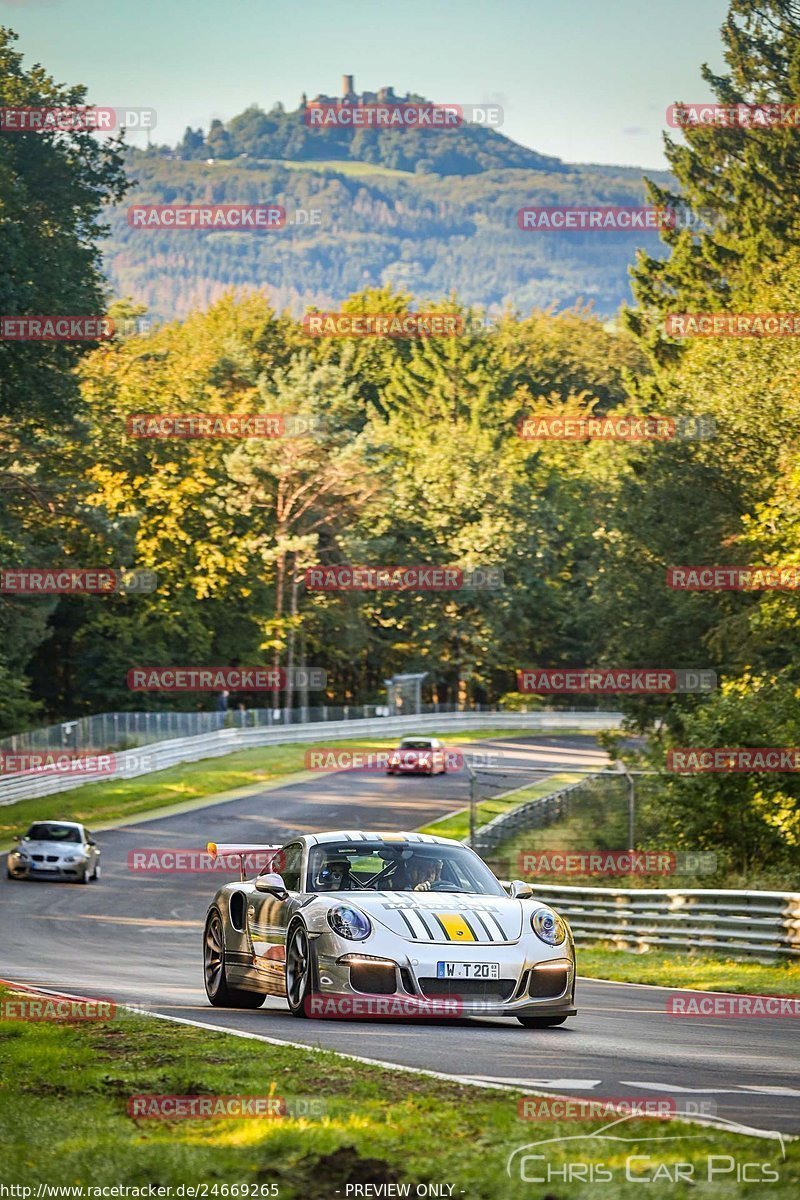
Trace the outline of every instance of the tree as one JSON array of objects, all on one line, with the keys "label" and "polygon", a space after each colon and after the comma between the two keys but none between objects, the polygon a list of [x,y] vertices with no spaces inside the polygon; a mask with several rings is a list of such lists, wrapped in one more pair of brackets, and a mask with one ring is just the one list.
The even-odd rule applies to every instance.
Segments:
[{"label": "tree", "polygon": [[[662,363],[672,362],[680,351],[663,337],[662,322],[666,311],[729,310],[736,295],[743,301],[759,282],[765,265],[800,243],[797,213],[800,197],[800,125],[790,123],[782,127],[688,126],[683,129],[685,144],[665,135],[666,154],[679,189],[648,183],[651,202],[678,210],[687,208],[702,216],[709,228],[696,234],[690,229],[667,229],[661,234],[671,253],[663,260],[641,251],[633,277],[633,288],[639,307],[627,317],[631,327]],[[782,104],[795,107],[800,90],[800,10],[795,0],[732,0],[721,32],[728,71],[718,76],[705,64],[701,74],[722,106]]]},{"label": "tree", "polygon": [[[99,242],[104,234],[101,216],[105,202],[121,200],[126,187],[119,140],[101,141],[88,131],[53,132],[44,130],[9,132],[0,137],[0,311],[5,315],[103,315],[105,306]],[[67,443],[81,436],[82,411],[74,367],[92,346],[81,342],[16,341],[0,338],[0,544],[3,566],[80,561],[81,551],[96,546],[102,523],[89,519],[80,482],[64,472]],[[57,604],[56,599],[0,598],[0,674],[3,678],[0,728],[14,730],[31,718],[37,706],[28,699],[28,682],[23,675]],[[31,108],[85,107],[86,88],[58,84],[38,65],[27,71],[14,45],[16,34],[0,26],[0,106]]]}]

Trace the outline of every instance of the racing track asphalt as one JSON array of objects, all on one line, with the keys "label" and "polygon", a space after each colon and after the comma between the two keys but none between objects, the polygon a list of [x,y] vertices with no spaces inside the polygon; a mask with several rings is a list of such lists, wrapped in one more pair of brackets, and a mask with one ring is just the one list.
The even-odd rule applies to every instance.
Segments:
[{"label": "racing track asphalt", "polygon": [[[513,1018],[476,1018],[450,1023],[417,1020],[364,1022],[296,1020],[280,1001],[270,1000],[257,1012],[210,1008],[202,984],[201,937],[206,908],[222,878],[209,874],[132,874],[127,867],[127,853],[134,848],[202,848],[207,841],[280,843],[295,833],[329,829],[411,829],[466,804],[468,793],[464,772],[429,779],[358,772],[331,774],[195,811],[140,822],[96,835],[102,850],[102,880],[91,886],[0,880],[0,976],[15,981],[140,1005],[158,1013],[462,1077],[588,1098],[649,1096],[675,1099],[680,1110],[692,1112],[712,1104],[718,1117],[754,1128],[800,1134],[800,1075],[796,1021],[790,1018],[684,1019],[666,1015],[666,989],[580,979],[577,992],[578,1016],[551,1030],[526,1030]],[[513,737],[475,744],[503,750],[504,761],[527,772],[498,782],[498,791],[543,777],[537,766],[596,766],[605,759],[589,736]]]}]

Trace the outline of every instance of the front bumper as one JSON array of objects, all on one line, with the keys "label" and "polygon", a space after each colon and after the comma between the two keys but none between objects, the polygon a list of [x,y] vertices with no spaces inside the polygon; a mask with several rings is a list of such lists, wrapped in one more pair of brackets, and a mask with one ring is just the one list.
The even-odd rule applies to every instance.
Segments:
[{"label": "front bumper", "polygon": [[81,877],[88,864],[88,860],[84,859],[71,863],[60,861],[55,862],[22,860],[15,854],[10,854],[7,860],[8,871],[18,879],[30,879],[34,878],[71,880]]},{"label": "front bumper", "polygon": [[[417,1007],[421,1016],[459,1017],[463,1016],[574,1015],[575,962],[568,945],[555,948],[551,957],[539,956],[528,944],[481,946],[480,950],[463,945],[456,946],[414,944],[407,957],[401,960],[359,953],[353,948],[344,955],[319,952],[319,993],[347,997],[369,997],[376,1001],[374,1015],[414,1015]],[[438,962],[499,963],[499,979],[439,979]]]}]

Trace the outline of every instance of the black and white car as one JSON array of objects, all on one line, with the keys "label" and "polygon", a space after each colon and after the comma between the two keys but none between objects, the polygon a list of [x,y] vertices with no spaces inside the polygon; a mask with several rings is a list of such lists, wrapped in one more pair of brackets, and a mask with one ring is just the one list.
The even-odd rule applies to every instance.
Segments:
[{"label": "black and white car", "polygon": [[207,996],[214,1007],[259,1008],[267,996],[284,997],[296,1017],[359,1016],[514,1017],[527,1028],[558,1026],[574,1014],[575,950],[567,922],[520,880],[503,886],[476,853],[457,841],[419,833],[350,831],[303,834],[282,847],[209,843],[210,854],[243,862],[258,852],[275,856],[258,877],[225,884],[217,893],[207,913],[204,937],[204,971]]},{"label": "black and white car", "polygon": [[7,857],[7,877],[11,880],[39,878],[61,879],[86,884],[100,877],[100,851],[90,832],[81,824],[68,821],[41,821],[33,823]]}]

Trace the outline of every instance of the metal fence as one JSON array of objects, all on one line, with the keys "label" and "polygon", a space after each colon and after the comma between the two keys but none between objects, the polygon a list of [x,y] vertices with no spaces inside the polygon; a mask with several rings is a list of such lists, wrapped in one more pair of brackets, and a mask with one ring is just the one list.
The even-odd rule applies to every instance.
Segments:
[{"label": "metal fence", "polygon": [[[132,778],[168,768],[180,763],[225,755],[233,751],[289,742],[325,742],[329,740],[399,736],[412,731],[480,731],[500,726],[509,730],[552,731],[574,727],[589,732],[620,727],[623,715],[611,712],[541,711],[534,713],[500,713],[496,711],[444,712],[440,711],[400,717],[368,717],[243,727],[214,727],[195,735],[144,744],[144,748],[114,752],[112,769],[100,773],[87,771],[71,774],[48,772],[9,774],[0,778],[0,807],[22,799],[35,798],[72,789],[86,783],[106,779]],[[16,752],[49,747],[17,746]],[[183,714],[187,716],[218,717],[224,714]],[[71,751],[89,747],[65,747]]]},{"label": "metal fence", "polygon": [[[64,751],[107,751],[122,750],[178,738],[194,737],[224,729],[268,729],[295,725],[388,718],[391,714],[388,705],[314,706],[218,711],[130,711],[95,714],[0,738],[0,750],[14,753],[43,750]],[[421,705],[420,715],[456,714],[463,716],[466,711],[453,704]],[[503,710],[495,706],[472,705],[469,713],[499,713]],[[555,711],[587,715],[597,711],[585,708],[560,708]],[[504,720],[509,717],[546,715],[550,710],[530,713],[503,713]],[[623,718],[618,714],[614,714],[616,724]]]},{"label": "metal fence", "polygon": [[[517,804],[476,830],[472,843],[474,849],[481,855],[486,855],[519,832],[546,826],[564,818],[568,815],[571,794],[586,787],[586,781],[582,780],[544,797]],[[513,800],[513,792],[508,797]],[[569,768],[562,768],[566,773]]]},{"label": "metal fence", "polygon": [[697,889],[615,889],[532,884],[535,895],[556,908],[570,923],[576,942],[608,942],[621,949],[644,951],[652,947],[695,948],[769,958],[786,955],[800,958],[800,893]]},{"label": "metal fence", "polygon": [[[640,952],[659,947],[703,949],[771,959],[778,956],[800,957],[800,893],[685,888],[681,889],[611,888],[530,883],[534,895],[557,909],[568,920],[577,943],[608,942],[616,948]],[[624,800],[625,778],[610,771],[603,771],[544,797],[516,805],[476,831],[474,846],[501,875],[513,874],[509,862],[493,860],[492,855],[520,832],[543,828],[567,817],[588,797],[612,803]],[[619,803],[618,829],[625,829],[624,804]]]}]

